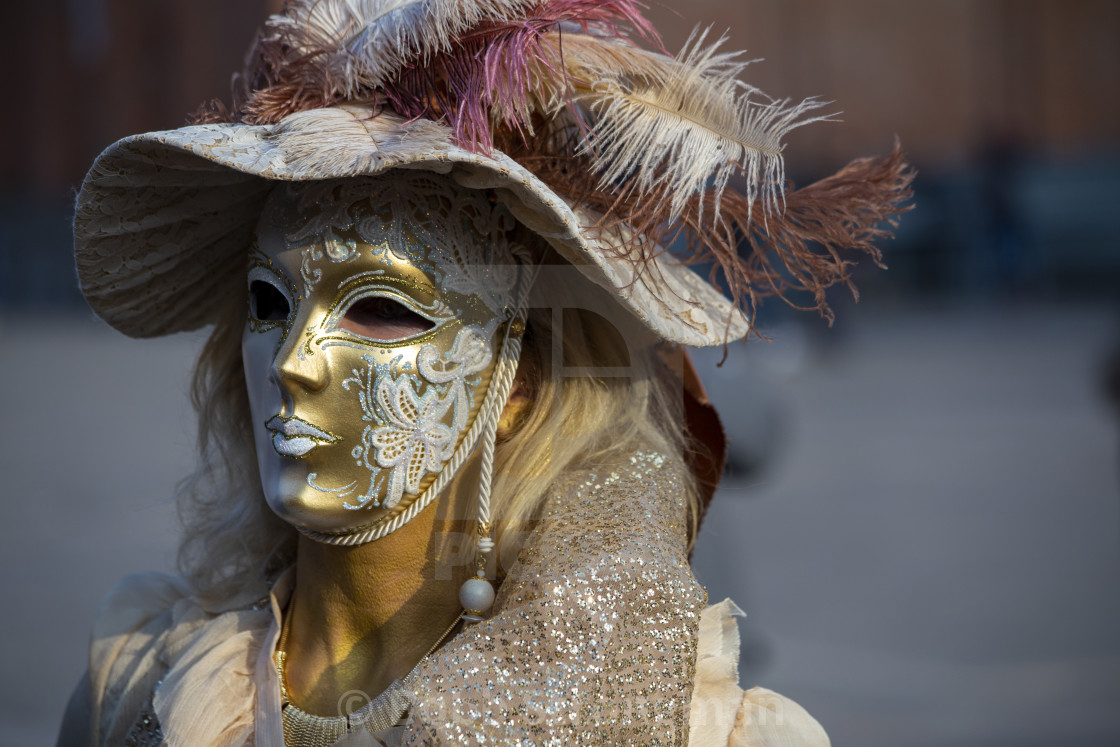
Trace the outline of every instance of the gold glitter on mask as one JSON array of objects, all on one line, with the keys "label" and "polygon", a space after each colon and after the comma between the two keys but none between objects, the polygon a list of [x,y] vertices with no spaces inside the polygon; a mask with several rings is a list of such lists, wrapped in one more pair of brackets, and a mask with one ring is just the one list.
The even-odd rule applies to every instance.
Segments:
[{"label": "gold glitter on mask", "polygon": [[300,529],[331,535],[350,534],[376,526],[408,508],[456,454],[487,393],[500,342],[513,315],[514,300],[525,278],[508,237],[516,224],[511,215],[481,192],[466,190],[437,175],[421,174],[382,179],[348,180],[276,187],[263,213],[249,265],[250,314],[242,347],[261,477],[266,499],[277,514]]}]

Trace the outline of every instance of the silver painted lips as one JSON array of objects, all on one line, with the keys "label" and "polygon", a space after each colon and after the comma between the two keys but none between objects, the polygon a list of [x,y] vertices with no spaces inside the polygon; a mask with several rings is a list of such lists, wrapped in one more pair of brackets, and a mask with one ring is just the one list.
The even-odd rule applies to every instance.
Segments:
[{"label": "silver painted lips", "polygon": [[309,423],[294,417],[286,419],[276,415],[265,424],[267,429],[273,433],[272,441],[274,448],[280,455],[290,457],[300,457],[304,456],[317,446],[337,441],[336,437]]}]

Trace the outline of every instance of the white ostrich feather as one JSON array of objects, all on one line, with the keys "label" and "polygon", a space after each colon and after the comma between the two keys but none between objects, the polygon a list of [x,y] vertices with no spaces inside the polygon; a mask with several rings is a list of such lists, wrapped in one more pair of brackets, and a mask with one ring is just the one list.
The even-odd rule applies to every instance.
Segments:
[{"label": "white ostrich feather", "polygon": [[291,59],[322,53],[336,94],[349,98],[362,89],[376,88],[407,64],[446,49],[455,37],[484,21],[498,21],[519,17],[527,9],[539,4],[539,0],[294,0],[279,14],[271,16],[265,25],[264,40],[283,40],[290,48]]},{"label": "white ostrich feather", "polygon": [[[545,35],[544,59],[508,60],[511,69],[526,61],[529,66],[529,84],[524,107],[516,100],[497,102],[491,113],[496,123],[511,123],[532,132],[531,108],[545,114],[550,132],[578,126],[585,135],[580,152],[589,155],[604,187],[626,183],[643,195],[659,190],[668,202],[668,219],[677,219],[691,197],[709,187],[715,190],[714,208],[718,219],[719,198],[733,174],[743,174],[750,204],[758,200],[768,212],[780,206],[784,189],[783,139],[793,128],[829,117],[812,116],[823,104],[813,98],[800,102],[776,101],[737,78],[750,62],[737,53],[720,51],[727,37],[708,43],[708,30],[695,30],[677,58],[640,49],[624,39],[558,29]],[[268,21],[262,41],[293,64],[312,60],[328,73],[322,81],[329,99],[358,99],[393,79],[404,66],[449,50],[453,41],[485,21],[517,20],[543,0],[294,0]],[[578,107],[582,123],[573,118],[572,103]]]},{"label": "white ostrich feather", "polygon": [[[422,150],[434,156],[451,148],[447,128],[433,121],[422,119],[410,122],[395,113],[383,111],[374,116],[375,108],[367,104],[349,104],[341,106],[294,113],[275,126],[271,137],[292,172],[337,177],[376,173],[385,169],[398,155],[398,144],[408,141],[413,151]],[[380,147],[387,142],[393,147]]]},{"label": "white ostrich feather", "polygon": [[751,61],[742,59],[740,53],[719,51],[727,37],[705,45],[708,30],[694,32],[676,59],[613,40],[567,34],[554,42],[570,80],[548,83],[549,77],[544,71],[538,77],[537,105],[544,111],[559,115],[568,94],[585,110],[590,131],[582,152],[590,154],[605,187],[634,177],[632,188],[644,194],[663,187],[671,193],[669,219],[676,220],[690,197],[706,188],[715,188],[715,207],[718,220],[719,197],[732,175],[740,173],[746,177],[748,200],[761,202],[767,211],[779,208],[784,191],[783,138],[794,128],[830,117],[810,115],[825,104],[813,98],[797,103],[772,100],[737,77]]}]

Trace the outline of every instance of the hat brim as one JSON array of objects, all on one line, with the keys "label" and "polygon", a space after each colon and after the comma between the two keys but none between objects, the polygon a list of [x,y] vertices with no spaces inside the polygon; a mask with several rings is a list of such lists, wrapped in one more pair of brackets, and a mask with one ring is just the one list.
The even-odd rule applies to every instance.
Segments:
[{"label": "hat brim", "polygon": [[449,129],[429,120],[408,121],[389,111],[351,104],[293,114],[275,125],[210,124],[132,136],[115,143],[97,158],[76,200],[75,249],[80,286],[95,313],[126,335],[145,338],[195,329],[215,321],[218,294],[242,293],[245,253],[267,194],[275,181],[304,181],[374,175],[397,169],[415,169],[448,174],[465,188],[490,189],[523,224],[543,238],[590,281],[606,290],[661,339],[692,346],[720,345],[748,334],[748,319],[716,289],[666,252],[642,264],[620,252],[619,234],[595,229],[595,217],[569,204],[525,168],[501,152],[477,153],[454,146]]}]

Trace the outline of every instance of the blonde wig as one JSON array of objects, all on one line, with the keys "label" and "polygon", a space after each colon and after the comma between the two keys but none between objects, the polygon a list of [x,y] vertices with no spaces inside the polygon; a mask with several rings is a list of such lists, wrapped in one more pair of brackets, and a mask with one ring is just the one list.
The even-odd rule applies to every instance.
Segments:
[{"label": "blonde wig", "polygon": [[[557,481],[580,472],[608,468],[642,449],[661,452],[686,479],[685,499],[691,511],[690,543],[698,514],[696,485],[685,463],[681,384],[661,359],[656,344],[634,344],[625,319],[617,325],[590,309],[584,298],[602,293],[584,283],[538,283],[534,291],[518,378],[528,402],[496,447],[493,502],[502,558],[515,558],[517,546]],[[202,351],[194,373],[191,397],[199,417],[199,467],[179,485],[177,500],[183,534],[178,557],[179,567],[204,605],[216,611],[245,604],[265,596],[275,574],[294,561],[297,531],[274,515],[265,502],[259,480],[241,356],[241,339],[246,317],[245,297],[227,298],[222,313]]]}]

